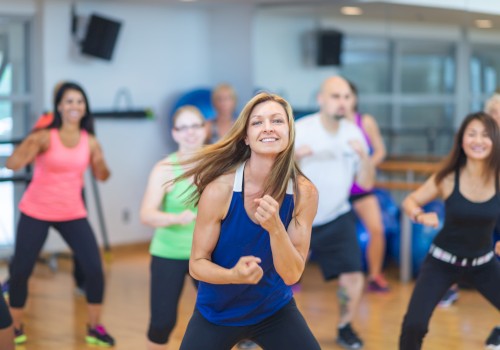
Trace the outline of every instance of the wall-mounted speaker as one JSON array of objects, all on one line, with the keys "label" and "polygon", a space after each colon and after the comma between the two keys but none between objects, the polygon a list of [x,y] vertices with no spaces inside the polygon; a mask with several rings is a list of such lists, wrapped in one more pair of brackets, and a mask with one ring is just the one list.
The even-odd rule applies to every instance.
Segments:
[{"label": "wall-mounted speaker", "polygon": [[117,39],[121,26],[121,22],[120,22],[94,14],[90,18],[86,34],[81,46],[81,52],[88,55],[101,58],[107,60],[111,60]]},{"label": "wall-mounted speaker", "polygon": [[316,33],[316,46],[317,50],[316,55],[316,62],[318,66],[327,66],[331,65],[336,66],[341,66],[341,60],[343,37],[343,33],[339,31],[333,30],[321,30]]}]

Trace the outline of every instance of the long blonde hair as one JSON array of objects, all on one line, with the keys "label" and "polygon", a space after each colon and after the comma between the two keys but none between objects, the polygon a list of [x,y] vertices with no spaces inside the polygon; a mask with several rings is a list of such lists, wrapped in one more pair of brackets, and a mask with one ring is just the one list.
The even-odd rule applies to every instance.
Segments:
[{"label": "long blonde hair", "polygon": [[284,198],[289,180],[293,181],[295,200],[299,201],[298,176],[304,176],[300,170],[295,160],[294,153],[295,127],[292,109],[287,101],[278,95],[262,92],[253,97],[245,106],[229,131],[221,140],[214,144],[206,146],[183,163],[194,166],[173,181],[194,177],[193,183],[198,187],[189,200],[197,204],[206,186],[220,176],[233,171],[243,162],[250,158],[251,150],[245,143],[245,138],[247,134],[247,128],[252,111],[258,105],[265,102],[273,101],[283,106],[287,115],[289,127],[289,142],[286,148],[278,154],[274,166],[269,174],[264,193],[269,195],[279,202]]}]

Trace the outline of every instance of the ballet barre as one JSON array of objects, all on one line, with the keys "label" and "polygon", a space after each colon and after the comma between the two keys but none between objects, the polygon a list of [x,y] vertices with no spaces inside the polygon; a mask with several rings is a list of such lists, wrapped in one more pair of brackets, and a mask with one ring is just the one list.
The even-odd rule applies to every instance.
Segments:
[{"label": "ballet barre", "polygon": [[[422,159],[405,157],[403,158],[395,158],[389,159],[378,165],[378,170],[383,173],[397,173],[404,174],[404,180],[393,181],[389,180],[380,180],[376,182],[375,187],[395,191],[411,192],[418,188],[423,182],[416,180],[416,175],[422,175],[429,176],[437,171],[440,166],[440,158],[428,158]],[[402,213],[401,217],[400,246],[400,280],[403,282],[409,282],[412,277],[412,224],[409,217]]]}]

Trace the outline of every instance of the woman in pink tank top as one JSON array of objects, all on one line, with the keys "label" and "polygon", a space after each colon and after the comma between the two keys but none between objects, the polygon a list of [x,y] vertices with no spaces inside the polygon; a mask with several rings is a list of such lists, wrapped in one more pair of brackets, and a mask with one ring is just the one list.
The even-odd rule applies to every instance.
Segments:
[{"label": "woman in pink tank top", "polygon": [[[365,226],[370,237],[367,249],[368,281],[368,290],[375,292],[386,292],[389,290],[387,282],[382,273],[382,268],[385,251],[385,242],[384,229],[382,220],[381,209],[376,197],[371,191],[367,191],[355,183],[354,183],[351,189],[350,201],[356,214]],[[353,83],[349,82],[353,96],[353,106],[346,116],[360,128],[369,146],[371,159],[376,167],[385,159],[386,151],[385,146],[376,121],[373,116],[365,114],[363,115],[357,111],[357,89]]]},{"label": "woman in pink tank top", "polygon": [[114,346],[114,340],[100,323],[104,286],[104,278],[99,249],[93,232],[88,221],[82,195],[84,173],[90,164],[93,174],[98,180],[105,181],[110,175],[99,144],[94,135],[93,119],[89,109],[87,97],[82,88],[75,83],[65,82],[57,89],[54,99],[54,116],[50,124],[44,128],[33,131],[21,144],[7,160],[6,166],[13,170],[18,170],[33,162],[35,166],[32,180],[20,201],[19,208],[21,213],[17,229],[15,251],[10,267],[10,281],[9,286],[10,308],[14,323],[16,344],[26,343],[27,337],[23,330],[22,317],[28,293],[28,281],[39,253],[47,237],[49,228],[54,227],[69,245],[85,276],[85,290],[88,306],[88,327],[85,339],[87,343],[105,346]]}]

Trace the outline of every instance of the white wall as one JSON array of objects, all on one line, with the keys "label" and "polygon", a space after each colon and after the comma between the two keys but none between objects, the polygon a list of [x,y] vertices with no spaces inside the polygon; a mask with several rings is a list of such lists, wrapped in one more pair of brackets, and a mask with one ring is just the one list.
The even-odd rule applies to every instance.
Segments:
[{"label": "white wall", "polygon": [[239,95],[238,100],[240,108],[253,96],[254,79],[252,42],[254,21],[254,5],[242,5],[233,6],[224,6],[220,5],[211,7],[209,11],[210,27],[210,49],[207,53],[210,64],[210,71],[212,86],[222,82],[227,82],[234,86]]},{"label": "white wall", "polygon": [[30,16],[34,15],[36,11],[36,7],[35,0],[2,0],[0,3],[0,14],[5,15],[13,15]]},{"label": "white wall", "polygon": [[313,16],[305,16],[298,14],[291,14],[287,13],[281,14],[276,11],[269,11],[265,9],[257,12],[254,29],[254,43],[253,50],[255,86],[277,93],[286,99],[295,107],[315,106],[315,94],[321,82],[327,77],[338,72],[334,67],[318,67],[307,63],[307,58],[304,52],[304,34],[316,28],[318,24]]}]

